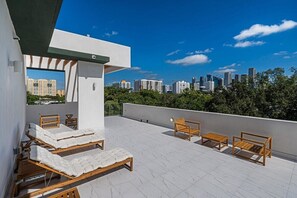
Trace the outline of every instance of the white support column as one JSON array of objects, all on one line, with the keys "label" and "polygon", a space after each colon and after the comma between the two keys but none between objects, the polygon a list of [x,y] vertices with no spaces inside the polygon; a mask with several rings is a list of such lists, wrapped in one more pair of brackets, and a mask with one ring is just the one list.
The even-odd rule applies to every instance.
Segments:
[{"label": "white support column", "polygon": [[81,129],[85,128],[104,129],[104,66],[101,64],[92,63],[80,61],[79,60],[77,70],[78,68],[78,128]]}]

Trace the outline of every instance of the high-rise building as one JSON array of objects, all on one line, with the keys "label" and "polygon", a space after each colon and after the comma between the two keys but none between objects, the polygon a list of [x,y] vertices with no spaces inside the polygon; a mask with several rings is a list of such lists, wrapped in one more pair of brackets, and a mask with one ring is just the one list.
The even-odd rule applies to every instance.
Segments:
[{"label": "high-rise building", "polygon": [[248,81],[251,86],[254,86],[255,84],[256,73],[256,69],[254,68],[249,68],[248,71]]},{"label": "high-rise building", "polygon": [[174,83],[173,86],[173,93],[178,94],[182,93],[184,90],[188,88],[189,90],[190,88],[190,83],[188,82],[182,81],[178,81]]},{"label": "high-rise building", "polygon": [[61,96],[65,96],[65,91],[63,90],[57,90],[57,95]]},{"label": "high-rise building", "polygon": [[250,78],[254,79],[256,76],[256,69],[254,68],[249,68],[248,70],[248,74],[249,78]]},{"label": "high-rise building", "polygon": [[194,77],[192,77],[191,88],[192,89],[194,89],[194,86],[196,82],[196,78]]},{"label": "high-rise building", "polygon": [[219,78],[218,83],[218,87],[223,87],[224,85],[224,79],[223,78]]},{"label": "high-rise building", "polygon": [[119,88],[120,87],[120,83],[118,82],[116,82],[112,84],[112,87]]},{"label": "high-rise building", "polygon": [[200,84],[201,83],[197,82],[195,83],[194,84],[193,89],[196,91],[200,90]]},{"label": "high-rise building", "polygon": [[122,80],[119,85],[121,89],[122,88],[129,89],[131,88],[131,82],[125,81],[126,80]]},{"label": "high-rise building", "polygon": [[56,80],[37,79],[32,79],[28,78],[27,81],[27,91],[34,95],[43,96],[49,95],[50,96],[56,96],[57,92],[56,85]]},{"label": "high-rise building", "polygon": [[135,80],[134,83],[134,91],[146,90],[150,90],[159,91],[157,92],[162,93],[162,81],[156,80],[152,80],[143,79],[139,80]]},{"label": "high-rise building", "polygon": [[121,82],[117,82],[113,83],[113,85],[112,86],[116,88],[121,88],[130,89],[131,87],[131,82],[130,82],[123,80]]},{"label": "high-rise building", "polygon": [[225,72],[224,75],[224,83],[225,87],[230,87],[232,82],[232,77],[231,72]]},{"label": "high-rise building", "polygon": [[241,77],[241,82],[249,83],[248,82],[248,75],[246,74],[242,74]]},{"label": "high-rise building", "polygon": [[214,86],[215,88],[219,87],[223,87],[224,83],[223,85],[223,78],[217,77],[218,76],[213,76]]},{"label": "high-rise building", "polygon": [[214,86],[214,81],[207,81],[206,83],[206,87],[205,87],[207,91],[212,92],[213,92],[215,87]]},{"label": "high-rise building", "polygon": [[172,91],[172,86],[170,85],[163,85],[162,88],[162,93],[171,93]]},{"label": "high-rise building", "polygon": [[241,82],[241,76],[238,74],[236,74],[235,77],[235,82]]},{"label": "high-rise building", "polygon": [[209,81],[213,81],[213,78],[211,74],[207,74],[206,79],[207,83]]},{"label": "high-rise building", "polygon": [[200,79],[199,84],[200,82],[200,86],[205,86],[205,83],[206,81],[204,76],[201,76]]}]

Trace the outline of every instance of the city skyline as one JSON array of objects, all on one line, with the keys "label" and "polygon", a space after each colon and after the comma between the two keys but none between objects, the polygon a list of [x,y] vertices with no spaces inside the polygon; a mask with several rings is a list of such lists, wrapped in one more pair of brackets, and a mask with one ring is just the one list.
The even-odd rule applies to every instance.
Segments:
[{"label": "city skyline", "polygon": [[65,72],[63,71],[55,71],[49,70],[37,69],[33,69],[27,68],[26,70],[27,74],[27,78],[35,79],[35,80],[39,79],[52,80],[56,80],[57,84],[57,90],[64,90],[65,88]]},{"label": "city skyline", "polygon": [[[70,0],[65,0],[63,4],[56,28],[84,35],[131,46],[132,52],[132,69],[122,71],[107,75],[104,81],[107,85],[122,79],[131,81],[142,78],[163,80],[166,84],[185,79],[191,79],[193,75],[197,77],[208,74],[221,76],[226,71],[231,71],[245,75],[248,67],[254,67],[260,72],[271,68],[282,67],[288,72],[289,67],[296,66],[297,56],[297,14],[295,10],[297,2],[292,0],[263,2],[255,1],[244,2],[236,1],[221,2],[212,0],[208,1],[164,1],[160,2],[152,1],[129,1],[127,7],[127,2],[109,1],[104,3],[104,7],[100,6],[100,2],[92,0],[87,2],[74,3]],[[76,23],[82,24],[79,28]]]}]

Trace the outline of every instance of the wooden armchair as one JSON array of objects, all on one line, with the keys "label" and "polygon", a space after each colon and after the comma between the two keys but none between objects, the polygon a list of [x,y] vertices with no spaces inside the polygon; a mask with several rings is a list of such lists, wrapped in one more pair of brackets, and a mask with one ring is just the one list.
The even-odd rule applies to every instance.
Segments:
[{"label": "wooden armchair", "polygon": [[[183,118],[176,118],[178,119],[174,119],[174,136],[175,134],[175,137],[177,132],[181,132],[189,135],[188,140],[190,141],[192,136],[195,135],[200,135],[201,127],[201,126],[200,122],[192,121],[188,121]],[[194,128],[192,127],[188,124],[196,125],[198,127]]]},{"label": "wooden armchair", "polygon": [[[233,141],[232,154],[235,155],[239,155],[235,153],[235,148],[239,148],[241,150],[247,151],[252,153],[263,157],[263,161],[259,163],[261,163],[265,166],[266,157],[268,156],[270,159],[272,155],[272,137],[263,136],[255,134],[245,132],[241,132],[241,136],[239,137],[233,136]],[[258,139],[263,139],[263,141],[259,141]],[[241,155],[239,156],[244,157],[246,158],[247,157]],[[246,138],[246,136],[249,136],[250,138]],[[251,139],[252,136],[253,139]]]}]

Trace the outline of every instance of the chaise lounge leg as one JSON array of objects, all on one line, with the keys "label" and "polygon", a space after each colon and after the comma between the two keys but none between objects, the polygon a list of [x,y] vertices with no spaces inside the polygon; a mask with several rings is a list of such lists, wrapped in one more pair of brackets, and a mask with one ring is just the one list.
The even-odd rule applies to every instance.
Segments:
[{"label": "chaise lounge leg", "polygon": [[130,166],[129,170],[132,171],[133,171],[133,158],[131,158],[130,165]]},{"label": "chaise lounge leg", "polygon": [[[100,142],[98,143],[98,147],[102,150],[104,150],[104,141]],[[101,145],[99,144],[101,143]]]}]

